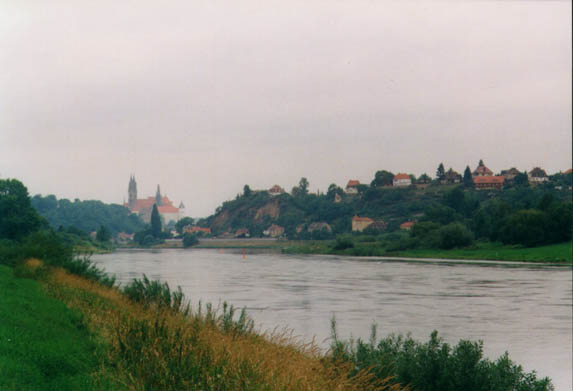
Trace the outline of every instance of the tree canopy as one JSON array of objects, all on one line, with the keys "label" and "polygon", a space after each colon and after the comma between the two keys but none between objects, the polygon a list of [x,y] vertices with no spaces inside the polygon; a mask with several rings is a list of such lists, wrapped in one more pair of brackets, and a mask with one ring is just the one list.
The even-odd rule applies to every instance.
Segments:
[{"label": "tree canopy", "polygon": [[440,163],[436,172],[436,176],[438,180],[440,180],[444,179],[445,175],[445,169],[443,163]]},{"label": "tree canopy", "polygon": [[106,204],[100,201],[90,200],[84,201],[76,200],[72,202],[67,199],[58,199],[53,195],[43,196],[39,195],[35,195],[31,200],[32,205],[38,212],[41,216],[45,217],[54,229],[61,227],[73,227],[81,230],[85,232],[90,232],[97,231],[102,224],[114,235],[120,232],[133,233],[143,228],[144,224],[140,217],[132,213],[125,206],[114,204]]},{"label": "tree canopy", "polygon": [[32,207],[27,188],[19,181],[15,179],[0,179],[0,238],[4,238],[14,240],[18,240],[42,227],[46,223]]},{"label": "tree canopy", "polygon": [[371,183],[371,187],[374,187],[389,186],[393,184],[394,173],[384,170],[380,170],[375,173],[375,177]]},{"label": "tree canopy", "polygon": [[150,220],[151,228],[151,233],[154,238],[159,238],[161,237],[162,227],[161,219],[157,208],[157,204],[154,204],[153,207],[151,215],[151,222]]}]

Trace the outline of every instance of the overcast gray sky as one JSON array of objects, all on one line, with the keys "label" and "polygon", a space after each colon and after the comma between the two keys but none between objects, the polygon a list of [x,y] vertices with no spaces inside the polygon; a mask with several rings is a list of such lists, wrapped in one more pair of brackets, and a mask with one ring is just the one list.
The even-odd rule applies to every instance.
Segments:
[{"label": "overcast gray sky", "polygon": [[31,193],[121,203],[126,196],[130,172],[136,175],[140,197],[153,195],[157,183],[174,202],[184,201],[190,216],[207,216],[223,201],[234,197],[246,183],[256,190],[278,184],[290,190],[303,175],[308,178],[312,191],[325,190],[331,182],[343,187],[349,178],[369,183],[377,170],[433,175],[440,162],[461,172],[468,163],[473,169],[481,157],[494,172],[514,166],[522,170],[542,165],[550,174],[571,167],[571,1],[542,1],[233,1],[1,0],[0,5],[0,178],[17,177],[27,185]]}]

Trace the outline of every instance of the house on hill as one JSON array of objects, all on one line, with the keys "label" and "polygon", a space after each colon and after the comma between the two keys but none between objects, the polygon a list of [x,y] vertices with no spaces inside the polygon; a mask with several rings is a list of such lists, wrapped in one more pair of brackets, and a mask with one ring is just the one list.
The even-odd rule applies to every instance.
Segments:
[{"label": "house on hill", "polygon": [[514,167],[513,167],[507,170],[502,170],[500,174],[500,175],[504,177],[506,182],[509,181],[513,181],[516,175],[520,174],[520,171],[518,170]]},{"label": "house on hill", "polygon": [[184,233],[191,233],[189,234],[201,233],[206,235],[210,235],[211,233],[211,229],[209,228],[205,228],[196,226],[192,227],[188,225],[189,226],[185,226],[183,230]]},{"label": "house on hill", "polygon": [[362,232],[365,229],[373,223],[374,223],[374,220],[370,218],[366,217],[360,217],[356,215],[355,215],[352,220],[352,231]]},{"label": "house on hill", "polygon": [[502,189],[504,184],[505,178],[502,176],[477,176],[473,178],[475,190],[492,189]]},{"label": "house on hill", "polygon": [[477,167],[473,172],[472,175],[473,177],[484,176],[493,176],[493,172],[488,168],[484,165],[483,160],[480,160]]},{"label": "house on hill", "polygon": [[411,230],[411,229],[415,223],[416,222],[408,221],[406,222],[405,222],[400,225],[400,229],[402,230],[406,230],[407,231]]},{"label": "house on hill", "polygon": [[407,174],[403,173],[399,173],[393,177],[393,186],[396,187],[407,187],[411,185],[412,184],[411,177]]},{"label": "house on hill", "polygon": [[548,181],[549,180],[545,171],[539,167],[536,167],[529,172],[528,173],[528,181],[530,185],[535,185],[543,183]]},{"label": "house on hill", "polygon": [[277,196],[285,193],[285,190],[281,187],[279,185],[275,185],[268,190],[268,194],[272,196]]},{"label": "house on hill", "polygon": [[359,180],[349,180],[346,186],[345,191],[348,194],[358,194],[358,187],[360,184]]},{"label": "house on hill", "polygon": [[284,227],[274,224],[272,224],[268,229],[263,232],[263,235],[272,237],[274,238],[279,237],[283,235],[285,230]]}]

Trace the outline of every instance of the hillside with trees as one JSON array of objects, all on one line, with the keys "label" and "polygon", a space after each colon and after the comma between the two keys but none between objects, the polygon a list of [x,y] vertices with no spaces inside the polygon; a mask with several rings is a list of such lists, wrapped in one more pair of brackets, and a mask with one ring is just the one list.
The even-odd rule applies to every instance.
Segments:
[{"label": "hillside with trees", "polygon": [[[284,235],[289,239],[333,239],[343,234],[351,234],[353,216],[367,217],[384,223],[373,229],[368,228],[363,232],[381,240],[393,233],[392,248],[450,248],[467,246],[478,240],[530,246],[563,242],[571,239],[572,208],[571,195],[571,174],[554,176],[549,183],[531,186],[526,181],[515,181],[501,190],[476,190],[468,179],[469,169],[464,172],[465,179],[456,184],[442,184],[436,179],[428,186],[388,187],[390,172],[378,171],[370,186],[359,185],[357,194],[348,194],[335,184],[330,185],[326,194],[313,194],[308,192],[308,180],[302,178],[299,184],[291,192],[273,196],[266,191],[253,191],[247,184],[243,192],[233,200],[223,203],[212,216],[199,221],[198,225],[210,227],[214,235],[232,235],[238,230],[248,229],[251,237],[261,237],[272,224],[284,227]],[[399,228],[403,222],[415,222],[408,234]],[[322,230],[310,230],[316,223],[327,223],[329,230],[322,224]],[[448,175],[441,164],[438,174]]]},{"label": "hillside with trees", "polygon": [[105,227],[114,237],[118,232],[133,233],[142,229],[144,225],[139,216],[131,213],[128,209],[121,205],[113,204],[106,204],[100,201],[93,200],[81,201],[77,199],[73,201],[66,199],[58,199],[53,195],[44,196],[36,195],[30,199],[32,204],[36,211],[47,220],[54,229],[65,228],[72,228],[87,233],[99,230],[101,226]]}]

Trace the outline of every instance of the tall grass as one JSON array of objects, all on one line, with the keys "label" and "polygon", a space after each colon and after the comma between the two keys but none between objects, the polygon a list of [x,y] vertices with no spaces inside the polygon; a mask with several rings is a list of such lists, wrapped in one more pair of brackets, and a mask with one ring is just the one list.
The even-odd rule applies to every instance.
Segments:
[{"label": "tall grass", "polygon": [[89,327],[99,332],[107,341],[109,349],[105,364],[117,369],[118,382],[133,390],[386,390],[399,390],[403,388],[384,379],[373,379],[370,373],[353,371],[350,377],[353,364],[349,362],[334,362],[322,354],[314,344],[299,344],[286,334],[277,333],[261,335],[255,331],[253,322],[244,311],[238,311],[224,302],[222,306],[198,305],[194,310],[190,307],[179,289],[173,291],[165,284],[150,281],[146,278],[132,282],[121,291],[116,287],[106,287],[60,270],[52,273],[48,281],[52,293],[85,314]]}]

